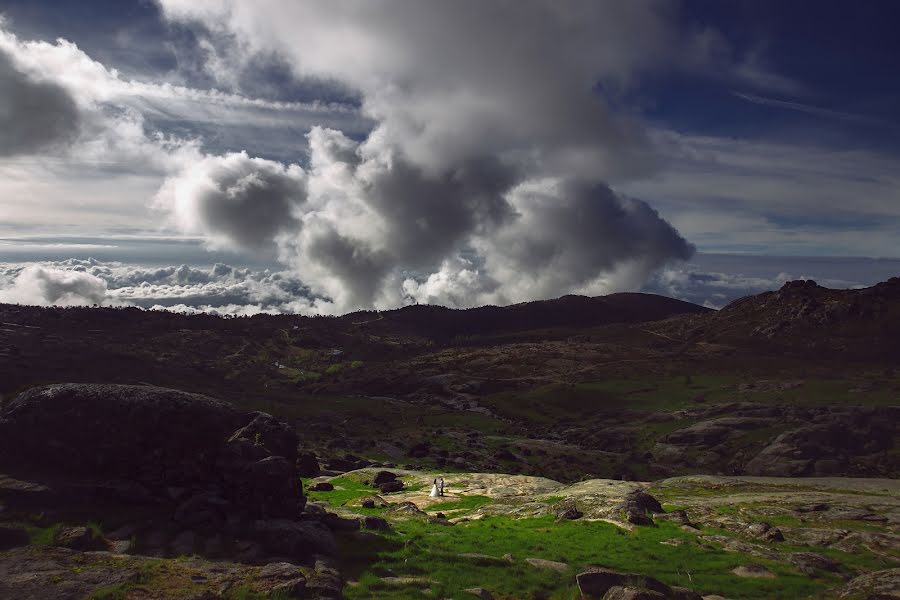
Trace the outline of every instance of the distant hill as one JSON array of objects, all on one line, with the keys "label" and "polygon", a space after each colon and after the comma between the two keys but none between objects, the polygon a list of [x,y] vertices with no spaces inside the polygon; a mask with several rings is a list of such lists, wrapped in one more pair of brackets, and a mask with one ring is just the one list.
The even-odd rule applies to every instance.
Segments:
[{"label": "distant hill", "polygon": [[653,294],[631,293],[619,293],[598,297],[568,295],[555,299],[529,302],[500,307],[488,306],[466,309],[451,309],[439,306],[419,305],[378,313],[367,312],[351,314],[341,318],[345,321],[370,324],[380,330],[391,330],[442,341],[465,336],[490,335],[561,328],[585,328],[614,323],[634,323],[660,320],[679,315],[709,313],[711,309],[687,302]]},{"label": "distant hill", "polygon": [[780,290],[738,299],[706,319],[706,333],[708,337],[732,341],[742,340],[748,343],[767,343],[795,348],[870,356],[876,355],[885,358],[900,356],[900,276],[870,287],[859,289],[831,289],[823,287],[811,280],[787,282]]}]

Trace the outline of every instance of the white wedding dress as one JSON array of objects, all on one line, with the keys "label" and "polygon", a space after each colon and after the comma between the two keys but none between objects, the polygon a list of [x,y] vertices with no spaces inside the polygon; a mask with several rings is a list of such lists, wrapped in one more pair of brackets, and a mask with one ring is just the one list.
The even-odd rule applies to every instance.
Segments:
[{"label": "white wedding dress", "polygon": [[432,488],[430,493],[430,497],[438,497],[439,495],[439,489],[437,484],[434,484]]}]

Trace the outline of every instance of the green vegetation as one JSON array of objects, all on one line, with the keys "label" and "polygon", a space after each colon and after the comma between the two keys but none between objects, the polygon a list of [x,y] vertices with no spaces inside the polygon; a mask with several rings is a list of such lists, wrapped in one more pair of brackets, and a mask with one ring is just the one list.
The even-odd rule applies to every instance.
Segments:
[{"label": "green vegetation", "polygon": [[[716,593],[735,598],[805,597],[818,594],[825,588],[826,581],[807,578],[781,563],[689,544],[676,547],[659,543],[671,539],[692,540],[693,536],[682,531],[676,525],[664,522],[653,528],[639,528],[630,534],[609,523],[572,521],[556,523],[549,517],[516,520],[506,517],[487,517],[448,528],[418,521],[395,522],[395,531],[383,536],[380,543],[365,546],[348,541],[341,550],[349,563],[348,576],[358,579],[359,585],[345,588],[346,598],[427,598],[423,591],[410,587],[400,589],[384,586],[379,578],[384,576],[423,577],[433,581],[428,586],[436,597],[458,597],[463,589],[470,587],[486,587],[500,597],[535,597],[541,594],[548,598],[573,599],[579,597],[573,575],[587,565],[601,565],[616,569],[647,574],[671,585],[688,586],[704,593]],[[777,574],[777,578],[768,580],[738,578],[730,573],[732,568],[752,563],[763,565]],[[534,568],[522,560],[531,556],[567,563],[572,568],[566,573]],[[507,553],[512,554],[514,562],[506,564],[500,558]],[[485,554],[498,560],[484,559]]]},{"label": "green vegetation", "polygon": [[26,525],[26,529],[29,535],[31,544],[41,546],[48,546],[53,544],[62,525],[58,523],[46,527],[42,527],[31,525]]}]

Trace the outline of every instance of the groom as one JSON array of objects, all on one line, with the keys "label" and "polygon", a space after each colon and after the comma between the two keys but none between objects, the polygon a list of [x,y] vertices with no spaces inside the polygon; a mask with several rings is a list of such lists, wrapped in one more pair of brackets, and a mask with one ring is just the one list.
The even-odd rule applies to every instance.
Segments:
[{"label": "groom", "polygon": [[439,496],[444,496],[444,480],[441,476],[440,480],[439,491]]}]

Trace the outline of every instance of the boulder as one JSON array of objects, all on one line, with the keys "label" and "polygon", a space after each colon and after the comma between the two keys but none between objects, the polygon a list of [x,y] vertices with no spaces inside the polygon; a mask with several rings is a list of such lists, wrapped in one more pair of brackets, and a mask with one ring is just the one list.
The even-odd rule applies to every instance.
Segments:
[{"label": "boulder", "polygon": [[619,505],[618,509],[627,513],[632,512],[643,514],[650,514],[665,513],[662,507],[657,499],[641,489],[637,489],[628,493],[621,504]]},{"label": "boulder", "polygon": [[394,479],[396,480],[389,481],[378,486],[379,491],[382,493],[388,493],[397,492],[402,490],[404,485],[402,481],[398,479]]},{"label": "boulder", "polygon": [[390,525],[388,521],[383,518],[375,516],[366,516],[363,520],[363,524],[366,529],[379,530],[386,530],[390,529]]},{"label": "boulder", "polygon": [[581,518],[583,515],[578,509],[574,503],[567,503],[560,507],[556,511],[556,518],[558,521],[563,520],[575,520]]},{"label": "boulder", "polygon": [[638,588],[616,586],[609,589],[603,597],[603,600],[666,600],[667,596],[651,590]]},{"label": "boulder", "polygon": [[789,562],[797,568],[802,573],[806,575],[816,575],[818,571],[833,572],[837,572],[840,568],[840,563],[832,559],[817,553],[809,552],[796,552],[790,554],[788,558]]},{"label": "boulder", "polygon": [[247,440],[267,451],[270,456],[279,456],[283,457],[293,464],[297,462],[297,451],[298,441],[296,432],[292,427],[283,421],[267,413],[257,412],[250,415],[252,419],[249,423],[235,432],[228,441]]},{"label": "boulder", "polygon": [[628,510],[625,514],[626,521],[632,524],[640,526],[650,526],[654,525],[654,520],[644,513],[633,510]]},{"label": "boulder", "polygon": [[334,513],[327,513],[320,520],[332,531],[355,531],[360,529],[361,522],[359,518],[346,518]]},{"label": "boulder", "polygon": [[334,555],[337,550],[335,539],[330,530],[324,525],[315,521],[297,521],[285,519],[256,520],[252,526],[252,536],[268,554],[272,555],[289,557],[296,560],[304,560],[319,554]]},{"label": "boulder", "polygon": [[526,558],[525,562],[534,567],[540,569],[558,571],[556,572],[564,573],[569,570],[569,565],[565,563],[561,562],[537,558]]},{"label": "boulder", "polygon": [[747,525],[747,531],[750,536],[764,541],[773,542],[781,542],[785,540],[783,533],[776,527],[771,526],[769,523],[761,522],[755,522]]},{"label": "boulder", "polygon": [[670,588],[669,595],[666,597],[670,600],[703,600],[703,597],[698,593],[690,589],[681,587],[674,586]]},{"label": "boulder", "polygon": [[83,551],[100,550],[106,550],[108,547],[108,543],[102,536],[96,535],[94,531],[86,527],[62,527],[56,535],[55,545],[73,550]]},{"label": "boulder", "polygon": [[266,592],[268,597],[278,597],[297,598],[306,597],[306,578],[302,571],[290,563],[281,562],[268,564],[261,568],[256,577],[257,582]]},{"label": "boulder", "polygon": [[774,578],[777,576],[768,569],[759,565],[752,564],[744,566],[739,566],[731,570],[731,573],[739,577],[752,578]]},{"label": "boulder", "polygon": [[469,588],[464,590],[466,593],[476,597],[482,600],[493,600],[492,594],[487,590],[483,588],[478,587],[474,588]]},{"label": "boulder", "polygon": [[840,590],[840,598],[863,598],[877,600],[886,600],[898,598],[897,590],[900,590],[900,567],[869,573],[856,577]]},{"label": "boulder", "polygon": [[644,575],[632,573],[625,573],[601,567],[592,567],[576,576],[576,581],[583,598],[604,598],[608,591],[613,587],[628,588],[641,588],[661,594],[665,597],[671,592],[670,587],[655,579]]},{"label": "boulder", "polygon": [[156,486],[179,486],[216,481],[216,460],[224,443],[245,419],[240,413],[225,403],[205,396],[157,387],[102,384],[61,384],[30,389],[4,405],[0,411],[0,461],[39,468],[69,476],[87,476],[93,479],[120,479],[138,481]]},{"label": "boulder", "polygon": [[399,503],[391,507],[388,512],[393,515],[402,516],[420,516],[422,517],[427,516],[425,512],[419,509],[417,505],[409,501]]},{"label": "boulder", "polygon": [[383,484],[393,481],[397,479],[397,475],[389,471],[378,471],[375,475],[372,483],[374,487],[378,487]]},{"label": "boulder", "polygon": [[310,485],[307,489],[311,492],[326,492],[334,490],[334,485],[329,482],[317,482]]},{"label": "boulder", "polygon": [[296,463],[298,475],[301,477],[316,477],[320,472],[320,466],[315,454],[310,452],[303,452],[298,454]]},{"label": "boulder", "polygon": [[21,528],[9,526],[0,526],[0,552],[14,548],[28,545],[30,540],[27,531]]}]

